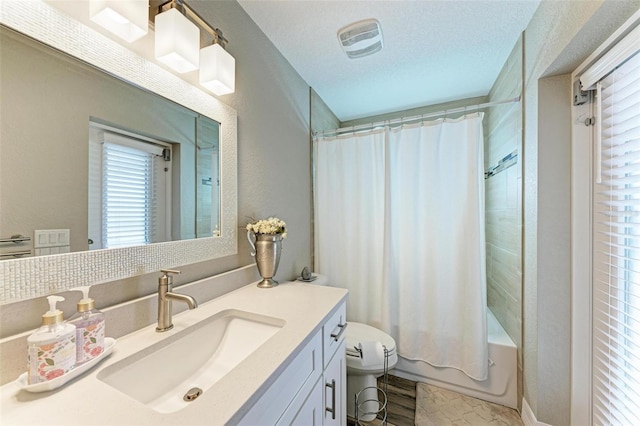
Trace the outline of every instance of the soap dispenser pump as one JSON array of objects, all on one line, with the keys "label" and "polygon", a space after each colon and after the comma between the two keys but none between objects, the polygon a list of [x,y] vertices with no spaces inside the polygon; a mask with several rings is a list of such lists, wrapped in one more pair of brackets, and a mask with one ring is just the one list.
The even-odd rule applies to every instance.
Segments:
[{"label": "soap dispenser pump", "polygon": [[76,364],[80,365],[100,355],[104,350],[104,341],[105,317],[103,313],[95,308],[95,301],[89,297],[89,292],[90,286],[83,286],[70,289],[83,292],[83,297],[77,304],[77,312],[67,321],[76,326]]},{"label": "soap dispenser pump", "polygon": [[28,384],[34,384],[48,381],[65,374],[74,368],[76,359],[76,326],[63,322],[63,312],[56,308],[57,302],[65,300],[62,296],[48,296],[49,310],[42,317],[42,326],[27,338],[28,352]]}]

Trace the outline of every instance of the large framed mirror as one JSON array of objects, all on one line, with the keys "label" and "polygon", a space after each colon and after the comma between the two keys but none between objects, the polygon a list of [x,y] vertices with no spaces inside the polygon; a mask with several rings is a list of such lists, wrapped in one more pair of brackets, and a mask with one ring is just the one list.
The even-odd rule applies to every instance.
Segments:
[{"label": "large framed mirror", "polygon": [[[96,284],[233,254],[237,253],[237,149],[237,112],[201,90],[92,29],[43,2],[2,1],[0,18],[4,33],[17,32],[35,40],[39,50],[53,48],[67,56],[69,72],[73,74],[72,59],[82,62],[83,66],[108,74],[100,79],[116,79],[113,87],[124,90],[127,85],[140,95],[124,95],[134,104],[138,98],[154,97],[153,107],[137,106],[156,118],[152,123],[142,124],[140,120],[114,119],[110,117],[88,117],[79,127],[89,135],[91,124],[112,131],[114,125],[126,133],[147,138],[158,138],[170,144],[182,139],[193,140],[175,151],[182,154],[183,172],[173,184],[174,192],[192,203],[172,202],[174,228],[182,231],[160,243],[88,251],[86,233],[78,232],[79,250],[74,253],[7,260],[0,262],[0,304],[43,295],[80,285]],[[7,211],[13,214],[11,203],[3,198],[3,194],[20,194],[27,198],[38,199],[35,189],[26,185],[25,180],[47,179],[47,169],[30,171],[34,179],[17,178],[3,167],[0,188],[0,215]],[[2,110],[22,113],[26,116],[19,124],[29,123],[33,127],[39,126],[38,117],[55,106],[38,105],[40,109],[31,108],[35,94],[8,105],[3,97]],[[71,168],[63,162],[83,163],[70,181],[80,188],[88,188],[88,142],[86,147],[68,152],[79,152],[78,158],[63,156],[56,166]],[[70,204],[79,204],[76,200],[54,208],[43,203],[42,209],[50,212],[45,217],[73,215]],[[3,135],[0,151],[24,149],[24,155],[30,155],[22,141],[10,148],[11,141]],[[193,137],[185,137],[184,123],[175,123],[176,116],[185,116],[191,119]],[[12,135],[29,135],[15,128],[19,123],[6,123],[3,116],[3,128],[12,128]],[[57,133],[71,133],[69,123],[60,123]],[[86,207],[76,220],[87,225]],[[1,77],[3,88],[18,82],[6,81],[4,73]],[[186,241],[170,241],[203,235],[207,237]],[[60,219],[40,228],[55,228]],[[183,189],[178,186],[188,181],[192,186]],[[34,208],[20,214],[33,216]],[[69,185],[69,181],[58,186],[60,191]],[[63,92],[82,92],[64,87]],[[196,198],[201,198],[207,202],[194,203]],[[0,231],[9,234],[14,232],[7,228]],[[192,184],[197,181],[203,186],[198,188]],[[83,103],[70,100],[71,104]],[[182,216],[178,213],[190,210]],[[188,158],[187,151],[193,151]]]}]

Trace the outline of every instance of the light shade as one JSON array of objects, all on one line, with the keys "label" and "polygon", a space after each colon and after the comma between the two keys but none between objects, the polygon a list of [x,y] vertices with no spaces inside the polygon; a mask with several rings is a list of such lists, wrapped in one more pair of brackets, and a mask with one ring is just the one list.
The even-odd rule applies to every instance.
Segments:
[{"label": "light shade", "polygon": [[128,42],[133,42],[148,33],[148,0],[90,0],[90,19],[104,28]]},{"label": "light shade", "polygon": [[201,84],[216,95],[222,95],[235,92],[235,58],[225,50],[218,44],[214,44],[200,50],[200,71],[199,75]]},{"label": "light shade", "polygon": [[198,27],[190,21],[176,9],[173,8],[159,14],[155,18],[155,55],[156,59],[162,62],[174,70],[179,73],[183,73],[195,70],[199,67],[200,33]]}]

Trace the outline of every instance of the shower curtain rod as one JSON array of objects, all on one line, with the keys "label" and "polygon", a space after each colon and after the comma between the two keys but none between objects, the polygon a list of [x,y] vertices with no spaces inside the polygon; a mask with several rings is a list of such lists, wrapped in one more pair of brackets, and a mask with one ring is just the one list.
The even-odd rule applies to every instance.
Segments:
[{"label": "shower curtain rod", "polygon": [[343,133],[353,133],[357,131],[363,131],[372,130],[377,127],[388,125],[400,125],[416,121],[420,121],[426,118],[431,118],[445,115],[445,119],[448,114],[453,114],[461,112],[468,112],[509,103],[519,102],[522,98],[519,96],[514,98],[505,100],[497,101],[450,109],[413,116],[380,121],[372,123],[353,126],[324,131],[314,132],[313,137],[322,136],[333,135],[337,136]]}]

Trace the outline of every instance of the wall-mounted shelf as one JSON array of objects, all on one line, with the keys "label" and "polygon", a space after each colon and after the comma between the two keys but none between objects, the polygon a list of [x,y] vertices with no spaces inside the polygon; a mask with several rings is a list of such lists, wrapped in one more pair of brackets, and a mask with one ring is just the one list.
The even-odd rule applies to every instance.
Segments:
[{"label": "wall-mounted shelf", "polygon": [[0,258],[20,258],[24,256],[31,256],[31,251],[29,250],[23,250],[25,251],[21,251],[2,253],[0,254]]}]

